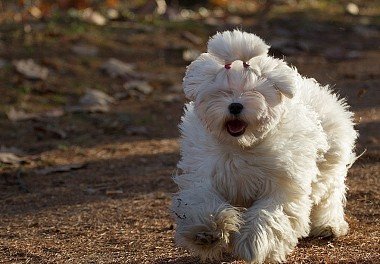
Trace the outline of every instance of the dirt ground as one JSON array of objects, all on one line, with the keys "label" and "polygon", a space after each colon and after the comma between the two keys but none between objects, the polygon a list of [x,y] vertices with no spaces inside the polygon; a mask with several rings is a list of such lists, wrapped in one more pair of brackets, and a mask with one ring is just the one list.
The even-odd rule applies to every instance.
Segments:
[{"label": "dirt ground", "polygon": [[[219,30],[237,27],[231,19],[222,18],[206,21],[169,22],[164,19],[140,22],[132,21],[113,21],[103,27],[93,25],[73,19],[59,17],[46,21],[33,21],[27,24],[4,22],[0,24],[0,92],[0,146],[22,150],[21,162],[12,164],[0,163],[0,263],[200,263],[198,259],[182,249],[175,247],[173,240],[174,229],[169,210],[171,195],[177,190],[171,179],[179,158],[178,131],[177,127],[185,100],[180,87],[187,62],[182,59],[182,52],[187,49],[204,51],[208,37]],[[263,25],[257,17],[244,15],[238,27],[257,33],[274,46],[270,53],[284,58],[303,74],[314,78],[323,84],[332,84],[337,92],[346,98],[354,111],[360,136],[357,146],[358,155],[366,150],[350,170],[347,179],[347,219],[350,225],[349,235],[338,239],[303,239],[288,259],[288,263],[380,263],[380,22],[369,14],[357,17],[341,14],[304,11],[275,11]],[[37,117],[22,121],[11,121],[7,115],[12,107],[30,113],[44,114],[49,110],[75,105],[88,88],[100,90],[117,99],[106,112],[66,112],[56,117]],[[135,72],[144,74],[135,78],[146,80],[153,88],[153,92],[147,95],[139,92],[117,97],[125,91],[122,84],[131,82],[131,77],[113,78],[100,70],[103,63],[113,57],[135,66]],[[15,70],[12,61],[30,58],[49,69],[49,76],[44,80],[30,81]],[[79,44],[97,48],[96,56],[72,52],[72,47]],[[56,166],[77,164],[76,168],[59,173]],[[184,37],[183,32],[190,32],[199,38],[201,42]],[[230,256],[225,256],[225,263],[240,263]],[[43,170],[53,167],[52,171]]]}]

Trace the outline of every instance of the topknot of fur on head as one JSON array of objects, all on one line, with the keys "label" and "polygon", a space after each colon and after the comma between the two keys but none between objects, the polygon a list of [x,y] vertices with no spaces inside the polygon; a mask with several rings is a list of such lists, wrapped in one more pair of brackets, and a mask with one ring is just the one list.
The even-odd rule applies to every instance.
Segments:
[{"label": "topknot of fur on head", "polygon": [[210,39],[208,43],[208,53],[212,55],[217,59],[226,64],[230,64],[236,60],[240,60],[244,62],[248,61],[252,58],[258,56],[263,55],[268,53],[269,46],[265,44],[265,43],[262,39],[255,35],[237,30],[232,31],[226,31],[221,33],[219,32]]}]

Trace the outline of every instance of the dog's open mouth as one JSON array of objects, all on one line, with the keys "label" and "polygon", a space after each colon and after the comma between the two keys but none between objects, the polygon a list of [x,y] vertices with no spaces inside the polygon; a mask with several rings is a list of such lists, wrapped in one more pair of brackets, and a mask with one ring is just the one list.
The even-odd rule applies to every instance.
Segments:
[{"label": "dog's open mouth", "polygon": [[226,128],[227,130],[230,135],[236,137],[240,136],[244,134],[247,126],[247,123],[243,121],[238,119],[234,119],[226,122]]}]

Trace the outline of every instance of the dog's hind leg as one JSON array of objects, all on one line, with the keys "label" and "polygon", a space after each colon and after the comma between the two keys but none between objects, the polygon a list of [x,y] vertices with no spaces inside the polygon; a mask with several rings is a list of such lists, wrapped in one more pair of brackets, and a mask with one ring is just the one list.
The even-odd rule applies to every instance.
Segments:
[{"label": "dog's hind leg", "polygon": [[[311,229],[310,236],[319,236],[326,237],[333,236],[337,237],[342,236],[347,234],[349,228],[347,223],[344,218],[344,210],[346,198],[345,197],[345,192],[344,177],[340,176],[341,177],[340,182],[338,181],[333,182],[328,188],[323,198],[318,203],[313,206],[311,214]],[[334,175],[330,175],[330,177],[334,177]]]},{"label": "dog's hind leg", "polygon": [[344,100],[340,99],[327,87],[321,87],[318,98],[312,99],[311,101],[320,118],[323,129],[326,134],[329,147],[328,151],[323,155],[323,159],[318,162],[318,168],[320,172],[316,181],[312,185],[312,200],[314,205],[312,209],[311,218],[311,236],[340,236],[345,235],[348,231],[348,225],[344,218],[345,196],[346,189],[345,180],[348,169],[356,159],[353,149],[358,135],[354,128],[353,116]]},{"label": "dog's hind leg", "polygon": [[310,236],[324,236],[322,237],[334,236],[338,237],[347,234],[349,228],[347,223],[344,218],[344,209],[346,200],[345,196],[346,190],[345,180],[349,166],[357,159],[351,149],[357,133],[351,128],[351,135],[347,139],[341,140],[331,137],[329,140],[330,148],[324,156],[324,161],[320,162],[318,166],[320,172],[316,182],[312,183],[312,200],[314,205],[311,214],[311,229]]}]

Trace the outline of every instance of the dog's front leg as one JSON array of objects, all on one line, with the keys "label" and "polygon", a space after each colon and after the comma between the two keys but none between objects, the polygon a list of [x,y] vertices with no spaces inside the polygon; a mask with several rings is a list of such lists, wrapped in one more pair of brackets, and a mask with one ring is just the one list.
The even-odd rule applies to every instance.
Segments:
[{"label": "dog's front leg", "polygon": [[211,259],[216,259],[220,258],[222,254],[229,246],[231,235],[239,230],[241,219],[240,213],[223,199],[212,187],[200,186],[194,186],[193,188],[182,190],[173,198],[172,210],[176,218],[177,225],[175,238],[178,244],[192,251],[196,254],[200,256],[202,260]]},{"label": "dog's front leg", "polygon": [[237,256],[249,263],[262,263],[266,260],[273,262],[281,262],[285,261],[286,256],[296,245],[299,237],[307,236],[309,229],[309,220],[311,204],[309,197],[305,195],[299,201],[286,202],[279,198],[272,197],[259,200],[243,214],[243,218],[244,224],[234,238],[234,251]]}]

